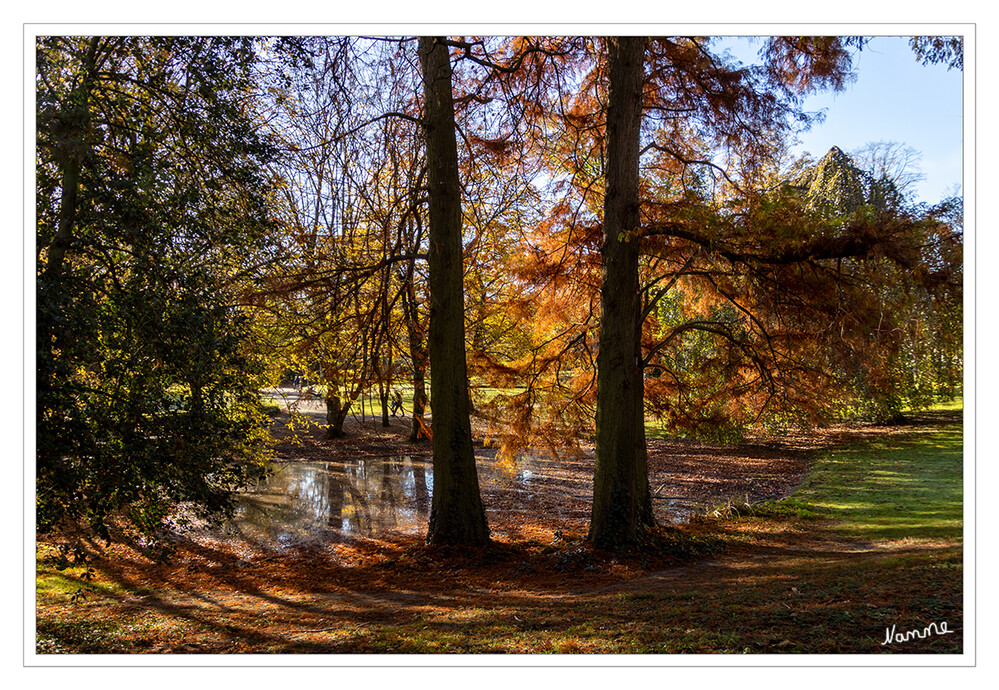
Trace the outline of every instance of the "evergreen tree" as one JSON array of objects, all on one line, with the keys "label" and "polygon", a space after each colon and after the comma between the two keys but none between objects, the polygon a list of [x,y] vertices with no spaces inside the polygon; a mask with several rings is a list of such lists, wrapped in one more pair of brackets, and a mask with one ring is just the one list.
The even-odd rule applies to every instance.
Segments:
[{"label": "evergreen tree", "polygon": [[45,37],[37,44],[37,524],[40,531],[75,527],[109,540],[116,515],[149,537],[159,534],[176,504],[187,503],[205,515],[223,513],[231,506],[231,496],[264,457],[257,361],[247,346],[253,326],[250,317],[234,305],[253,274],[269,225],[264,203],[269,183],[262,170],[274,151],[256,132],[252,107],[254,47],[250,40],[226,38]]}]

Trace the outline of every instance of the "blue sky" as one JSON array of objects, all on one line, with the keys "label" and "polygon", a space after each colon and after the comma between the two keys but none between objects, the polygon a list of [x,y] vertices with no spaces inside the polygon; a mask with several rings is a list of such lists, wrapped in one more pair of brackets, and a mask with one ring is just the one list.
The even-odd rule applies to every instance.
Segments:
[{"label": "blue sky", "polygon": [[[927,178],[915,187],[920,201],[934,203],[948,194],[956,184],[962,184],[963,138],[963,72],[940,65],[920,65],[904,37],[877,37],[856,56],[854,63],[857,79],[842,92],[813,95],[806,100],[807,110],[826,109],[826,121],[801,136],[802,143],[795,152],[807,151],[816,157],[821,157],[834,145],[848,152],[872,141],[897,141],[912,147],[922,154],[920,168]],[[732,49],[733,55],[744,62],[750,62],[760,46]]]}]

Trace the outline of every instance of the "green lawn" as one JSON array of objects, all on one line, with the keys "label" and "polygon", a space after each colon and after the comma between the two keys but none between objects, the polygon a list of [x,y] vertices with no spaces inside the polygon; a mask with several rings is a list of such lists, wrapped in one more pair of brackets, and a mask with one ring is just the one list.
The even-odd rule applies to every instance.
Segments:
[{"label": "green lawn", "polygon": [[794,493],[793,498],[813,505],[822,515],[836,521],[836,530],[864,539],[935,539],[961,541],[963,525],[963,436],[960,422],[954,421],[942,429],[929,433],[917,433],[870,442],[854,447],[828,452],[811,469],[803,485]]}]

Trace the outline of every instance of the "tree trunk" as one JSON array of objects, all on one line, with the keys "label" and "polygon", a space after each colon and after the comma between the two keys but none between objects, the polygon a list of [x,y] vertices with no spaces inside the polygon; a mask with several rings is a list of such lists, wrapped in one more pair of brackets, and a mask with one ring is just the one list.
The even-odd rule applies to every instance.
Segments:
[{"label": "tree trunk", "polygon": [[64,164],[62,182],[62,195],[57,230],[52,243],[48,249],[45,276],[49,281],[55,283],[61,276],[64,257],[72,239],[72,231],[75,221],[80,181],[81,165],[78,156],[69,156]]},{"label": "tree trunk", "polygon": [[[387,268],[385,272],[385,281],[383,286],[381,299],[382,305],[381,311],[382,325],[382,342],[387,351],[384,362],[378,357],[380,370],[379,383],[379,389],[382,417],[382,427],[390,427],[389,399],[393,380],[392,342],[390,335],[391,314],[389,309],[388,290],[392,272]],[[386,246],[388,242],[387,236],[385,242]]]},{"label": "tree trunk", "polygon": [[100,37],[93,37],[90,41],[88,52],[84,61],[81,82],[70,98],[69,112],[63,119],[72,125],[71,133],[61,148],[57,157],[62,169],[62,195],[56,233],[48,249],[45,276],[50,283],[60,280],[65,254],[72,242],[77,210],[82,164],[86,146],[84,141],[90,127],[90,115],[89,111],[90,93],[95,76],[97,55]]},{"label": "tree trunk", "polygon": [[403,276],[404,286],[401,296],[409,344],[410,357],[412,364],[413,400],[412,421],[409,442],[430,439],[424,419],[424,415],[427,401],[425,387],[425,375],[427,364],[427,354],[422,327],[419,320],[415,283],[415,261],[411,260]]},{"label": "tree trunk", "polygon": [[412,424],[409,438],[410,442],[429,439],[431,435],[427,434],[427,426],[424,417],[426,406],[425,376],[424,365],[421,361],[418,365],[414,360],[413,383],[414,390],[413,399]]},{"label": "tree trunk", "polygon": [[429,255],[430,320],[429,347],[431,384],[434,485],[427,541],[432,544],[479,545],[489,542],[489,532],[479,489],[470,429],[468,385],[464,332],[461,205],[449,52],[447,46],[432,37],[420,37],[419,56],[423,73],[425,103],[424,128],[427,150],[429,201]]},{"label": "tree trunk", "polygon": [[389,384],[383,379],[379,379],[379,400],[381,408],[382,426],[385,427],[390,427],[389,414]]},{"label": "tree trunk", "polygon": [[[38,394],[37,423],[41,425],[49,396],[55,393],[51,384],[60,345],[59,313],[65,306],[67,293],[63,289],[63,266],[66,254],[72,244],[77,215],[82,172],[90,120],[89,103],[95,77],[97,56],[100,38],[93,36],[83,63],[79,86],[68,98],[61,118],[68,131],[63,133],[65,139],[56,154],[56,160],[61,170],[61,197],[57,223],[52,241],[46,249],[46,262],[37,283],[37,298],[36,349],[37,355],[36,382]],[[46,444],[41,444],[39,453],[46,454]]]},{"label": "tree trunk", "polygon": [[643,77],[644,39],[639,37],[608,38],[609,99],[607,113],[606,176],[602,256],[603,264],[597,381],[596,432],[596,460],[592,514],[588,539],[601,548],[633,543],[648,528],[654,526],[648,478],[644,428],[644,390],[640,345],[641,307],[638,270],[639,242],[639,153]]},{"label": "tree trunk", "polygon": [[328,394],[325,399],[326,407],[326,420],[327,424],[326,439],[333,439],[342,438],[345,433],[343,428],[346,417],[351,405],[349,401],[346,405],[342,404],[341,399],[337,394]]}]

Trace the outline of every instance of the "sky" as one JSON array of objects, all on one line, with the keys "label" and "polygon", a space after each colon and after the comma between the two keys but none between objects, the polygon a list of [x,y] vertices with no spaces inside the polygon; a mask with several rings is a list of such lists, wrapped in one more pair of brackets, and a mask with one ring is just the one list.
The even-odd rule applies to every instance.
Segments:
[{"label": "sky", "polygon": [[[826,121],[803,134],[795,153],[808,152],[820,159],[833,145],[849,153],[869,142],[894,141],[910,146],[923,154],[919,166],[927,178],[915,186],[918,200],[932,204],[951,194],[955,185],[963,184],[963,72],[940,65],[922,65],[916,59],[905,37],[877,37],[855,56],[854,65],[857,79],[840,92],[816,94],[805,99],[805,108],[811,111],[825,109]],[[746,63],[752,61],[760,45],[732,44],[732,55]]]}]

